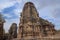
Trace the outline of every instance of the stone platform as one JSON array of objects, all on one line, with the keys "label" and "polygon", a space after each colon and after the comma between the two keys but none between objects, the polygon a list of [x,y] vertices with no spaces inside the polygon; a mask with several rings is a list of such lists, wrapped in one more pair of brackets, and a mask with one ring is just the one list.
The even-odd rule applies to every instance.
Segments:
[{"label": "stone platform", "polygon": [[60,40],[60,37],[45,37],[41,38],[29,38],[31,39],[26,38],[18,39],[20,38],[12,39],[13,40]]}]

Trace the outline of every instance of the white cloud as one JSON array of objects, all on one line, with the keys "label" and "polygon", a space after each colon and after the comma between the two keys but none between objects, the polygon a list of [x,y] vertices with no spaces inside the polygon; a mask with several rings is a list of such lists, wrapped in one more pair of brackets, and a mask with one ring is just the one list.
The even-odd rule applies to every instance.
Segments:
[{"label": "white cloud", "polygon": [[0,10],[1,10],[8,7],[12,6],[17,2],[13,1],[2,1],[0,4]]},{"label": "white cloud", "polygon": [[18,16],[19,18],[20,16],[21,11],[22,13],[22,9],[18,8],[14,10],[14,14]]},{"label": "white cloud", "polygon": [[11,18],[12,16],[9,14],[4,14],[4,18],[5,17]]}]

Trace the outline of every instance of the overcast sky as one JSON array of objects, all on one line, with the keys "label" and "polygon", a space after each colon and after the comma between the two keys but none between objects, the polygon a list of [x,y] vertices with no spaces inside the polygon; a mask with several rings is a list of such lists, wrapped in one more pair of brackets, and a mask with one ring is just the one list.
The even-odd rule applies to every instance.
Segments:
[{"label": "overcast sky", "polygon": [[34,3],[35,6],[39,14],[39,16],[47,20],[48,20],[54,24],[56,29],[60,29],[60,0],[0,0],[0,12],[3,14],[6,21],[5,25],[4,23],[4,27],[7,33],[12,23],[17,23],[18,27],[19,25],[20,14],[22,11],[23,7],[25,3],[30,1],[30,2]]}]

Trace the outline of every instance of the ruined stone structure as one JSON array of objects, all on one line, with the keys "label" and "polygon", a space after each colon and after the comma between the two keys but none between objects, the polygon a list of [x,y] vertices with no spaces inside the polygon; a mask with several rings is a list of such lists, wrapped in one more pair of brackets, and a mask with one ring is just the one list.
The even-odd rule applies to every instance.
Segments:
[{"label": "ruined stone structure", "polygon": [[13,23],[10,28],[9,33],[10,37],[13,38],[17,38],[17,24],[15,23]]},{"label": "ruined stone structure", "polygon": [[54,25],[50,22],[41,18],[40,16],[39,18],[39,15],[33,3],[29,2],[27,2],[24,6],[23,10],[21,14],[19,26],[18,33],[18,38],[35,38],[39,37],[50,36],[56,33],[53,32],[55,32]]},{"label": "ruined stone structure", "polygon": [[5,22],[5,21],[1,13],[0,14],[0,40],[4,40],[3,39],[4,34],[3,36],[4,33],[3,27]]}]

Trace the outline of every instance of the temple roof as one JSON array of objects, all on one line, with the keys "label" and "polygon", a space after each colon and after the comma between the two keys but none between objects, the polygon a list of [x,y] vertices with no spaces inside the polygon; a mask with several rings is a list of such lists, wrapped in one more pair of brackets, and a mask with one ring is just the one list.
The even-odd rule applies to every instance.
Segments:
[{"label": "temple roof", "polygon": [[54,26],[52,23],[47,20],[44,19],[40,17],[40,23],[43,25],[50,25]]}]

